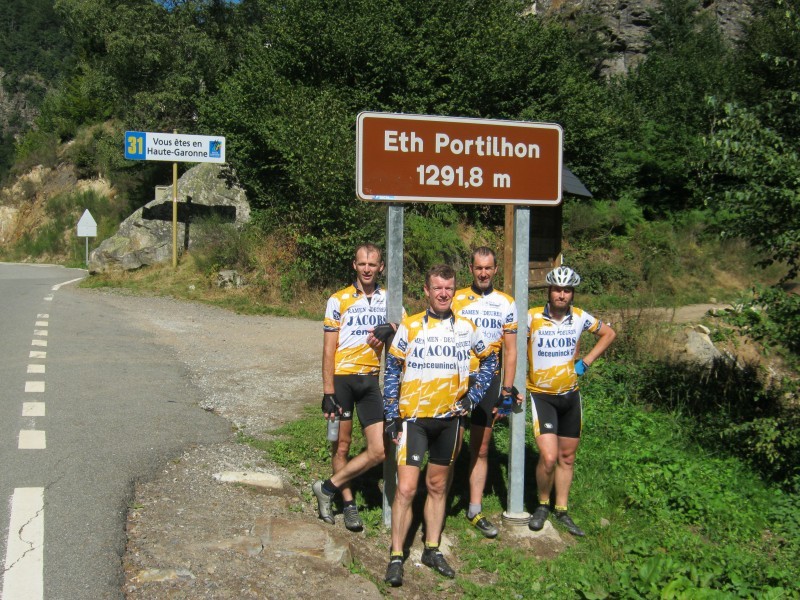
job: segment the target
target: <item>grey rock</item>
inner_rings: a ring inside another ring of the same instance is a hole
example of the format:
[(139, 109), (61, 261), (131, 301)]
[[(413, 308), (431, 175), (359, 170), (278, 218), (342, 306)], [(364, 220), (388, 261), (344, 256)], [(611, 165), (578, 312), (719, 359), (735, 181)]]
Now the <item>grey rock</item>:
[(685, 348), (688, 360), (695, 363), (706, 365), (711, 365), (716, 360), (722, 359), (723, 355), (714, 345), (708, 334), (691, 329), (687, 333), (687, 340)]
[(244, 280), (236, 270), (227, 269), (219, 272), (217, 276), (217, 287), (224, 288), (238, 288), (244, 286)]
[[(155, 199), (137, 210), (121, 223), (117, 233), (104, 241), (90, 253), (88, 268), (91, 273), (99, 273), (115, 270), (134, 270), (143, 266), (171, 262), (173, 249), (173, 207), (171, 186), (158, 186), (155, 193)], [(239, 228), (250, 220), (250, 207), (243, 189), (229, 181), (223, 166), (206, 162), (190, 169), (178, 180), (177, 201), (179, 217), (177, 227), (178, 251), (190, 249), (196, 242), (197, 231), (191, 225), (193, 219), (214, 214), (229, 226)], [(189, 235), (186, 231), (185, 220), (189, 220)]]
[(224, 483), (234, 483), (272, 490), (282, 490), (284, 486), (280, 477), (268, 473), (247, 471), (224, 471), (226, 472), (216, 473), (213, 476), (215, 480)]

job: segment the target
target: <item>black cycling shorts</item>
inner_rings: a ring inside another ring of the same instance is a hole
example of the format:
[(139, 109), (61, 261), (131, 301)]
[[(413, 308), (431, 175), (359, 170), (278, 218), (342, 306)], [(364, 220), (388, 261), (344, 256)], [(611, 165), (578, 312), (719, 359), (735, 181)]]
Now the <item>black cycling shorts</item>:
[(500, 373), (496, 373), (493, 378), (480, 403), (471, 411), (471, 426), (490, 427), (493, 425), (494, 416), (493, 411), (499, 402), (499, 398), (501, 385), (501, 378)]
[(582, 402), (580, 392), (575, 390), (560, 394), (547, 394), (530, 392), (533, 429), (535, 437), (544, 434), (552, 433), (561, 437), (574, 438), (580, 438), (582, 427)]
[(353, 411), (355, 406), (361, 426), (365, 428), (369, 425), (384, 421), (384, 408), (377, 375), (334, 375), (334, 388), (338, 401), (342, 407), (341, 421), (353, 420)]
[(410, 466), (421, 467), (425, 452), (429, 454), (428, 463), (444, 466), (449, 466), (454, 460), (460, 421), (458, 417), (450, 417), (448, 418), (421, 418), (411, 421), (407, 420), (403, 421), (403, 433), (397, 449), (397, 464)]

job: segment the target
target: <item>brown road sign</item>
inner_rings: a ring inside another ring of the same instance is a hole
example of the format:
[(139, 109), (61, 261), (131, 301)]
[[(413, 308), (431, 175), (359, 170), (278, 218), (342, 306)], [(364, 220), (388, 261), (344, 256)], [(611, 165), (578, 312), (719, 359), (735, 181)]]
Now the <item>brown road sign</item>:
[(362, 112), (357, 119), (357, 145), (356, 190), (358, 197), (365, 200), (391, 202), (421, 201), (428, 202), (484, 203), (556, 206), (561, 202), (562, 130), (558, 124), (369, 112)]

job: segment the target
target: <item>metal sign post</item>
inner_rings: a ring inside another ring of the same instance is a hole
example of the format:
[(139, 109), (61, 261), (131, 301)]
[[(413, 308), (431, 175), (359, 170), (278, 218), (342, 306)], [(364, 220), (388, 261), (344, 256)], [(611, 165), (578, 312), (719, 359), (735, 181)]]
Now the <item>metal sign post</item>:
[(177, 223), (178, 211), (178, 166), (177, 162), (173, 162), (173, 174), (172, 197), (173, 201), (172, 222), (172, 243), (173, 241), (172, 263), (173, 269), (177, 268), (177, 233), (178, 227)]
[[(387, 286), (388, 290), (387, 321), (398, 324), (402, 318), (403, 279), (402, 275), (403, 267), (404, 208), (400, 205), (390, 205), (388, 209), (386, 233), (387, 246), (386, 255)], [(384, 487), (383, 492), (383, 522), (386, 527), (391, 527), (392, 504), (396, 490), (397, 463), (394, 459), (395, 449), (391, 443), (387, 453), (387, 457), (383, 464)]]
[(88, 267), (88, 237), (97, 237), (97, 224), (88, 209), (86, 209), (80, 219), (77, 225), (77, 233), (78, 237), (85, 237), (85, 263)]
[[(518, 311), (517, 353), (518, 359), (514, 382), (515, 387), (520, 390), (526, 390), (527, 356), (527, 315), (528, 299), (530, 208), (516, 206), (514, 218), (514, 298)], [(527, 393), (523, 392), (524, 399), (520, 410), (514, 411), (510, 416), (509, 487), (507, 510), (503, 514), (504, 521), (515, 523), (527, 523), (530, 516), (524, 509), (525, 444)]]

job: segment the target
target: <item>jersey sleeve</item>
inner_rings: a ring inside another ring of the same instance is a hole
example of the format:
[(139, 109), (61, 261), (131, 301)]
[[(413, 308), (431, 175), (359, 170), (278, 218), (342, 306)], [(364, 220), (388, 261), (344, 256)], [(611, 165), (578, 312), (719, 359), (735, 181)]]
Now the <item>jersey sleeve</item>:
[(595, 333), (599, 332), (602, 326), (602, 321), (596, 318), (592, 315), (584, 311), (582, 312), (583, 320), (583, 326), (582, 331), (587, 331), (591, 333)]
[(518, 329), (518, 313), (516, 303), (511, 299), (508, 310), (503, 322), (503, 333), (516, 334)]
[(324, 331), (331, 332), (337, 332), (340, 330), (341, 322), (341, 312), (339, 299), (335, 296), (331, 296), (328, 300), (323, 324)]

